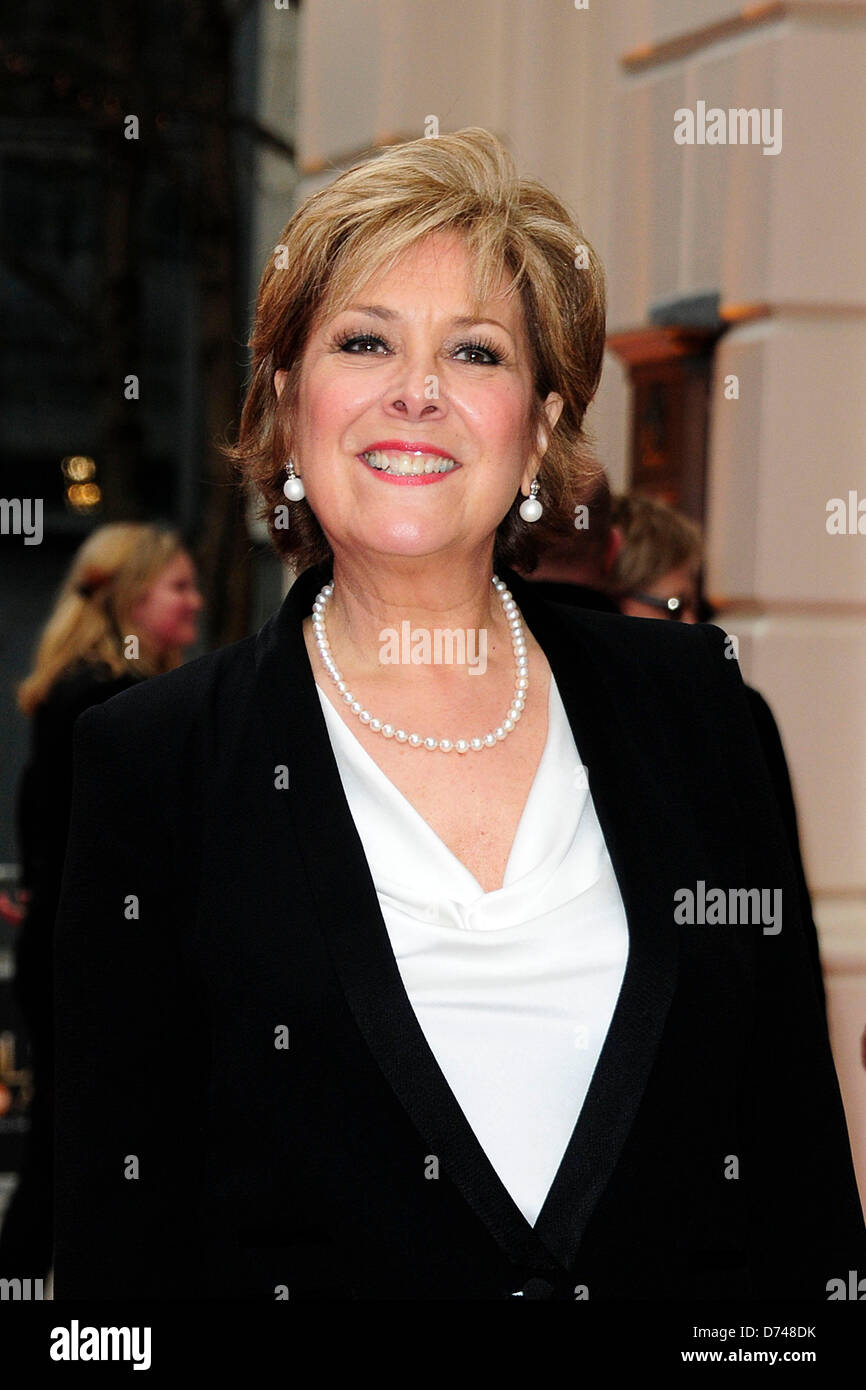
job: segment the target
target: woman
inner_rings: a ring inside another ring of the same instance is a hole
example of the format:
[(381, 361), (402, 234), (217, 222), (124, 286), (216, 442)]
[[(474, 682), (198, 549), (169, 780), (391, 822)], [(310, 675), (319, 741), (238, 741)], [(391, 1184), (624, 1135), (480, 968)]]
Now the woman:
[(693, 623), (698, 621), (698, 584), (701, 561), (702, 538), (699, 528), (685, 516), (658, 500), (638, 494), (626, 494), (615, 498), (612, 522), (623, 539), (608, 576), (608, 587), (623, 613), (630, 616), (658, 618), (663, 617)]
[(144, 524), (111, 524), (95, 530), (77, 552), (40, 639), (33, 670), (18, 689), (19, 705), (33, 721), (31, 754), (20, 784), (17, 810), (21, 869), (19, 897), (26, 905), (17, 937), (14, 989), (31, 1040), (34, 1088), (27, 1155), (0, 1233), (0, 1265), (4, 1276), (43, 1278), (50, 1270), (52, 1251), (52, 1089), (52, 942), (68, 832), (72, 786), (72, 737), (75, 720), (86, 709), (179, 664), (183, 649), (196, 640), (196, 618), (201, 604), (193, 564), (177, 534)]
[[(579, 230), (552, 193), (517, 176), (501, 144), (481, 130), (391, 148), (310, 198), (288, 223), (258, 293), (251, 380), (236, 457), (261, 490), (275, 545), (301, 576), (261, 632), (84, 715), (77, 728), (78, 788), (59, 930), (61, 1078), (56, 1296), (278, 1299), (438, 1299), (824, 1296), (824, 1282), (862, 1255), (864, 1233), (835, 1073), (804, 942), (804, 914), (780, 816), (724, 634), (714, 628), (642, 623), (537, 601), (509, 567), (529, 554), (538, 507), (572, 510), (588, 458), (582, 419), (598, 383), (604, 339), (603, 271)], [(782, 891), (785, 928), (678, 923), (675, 893), (698, 883)]]

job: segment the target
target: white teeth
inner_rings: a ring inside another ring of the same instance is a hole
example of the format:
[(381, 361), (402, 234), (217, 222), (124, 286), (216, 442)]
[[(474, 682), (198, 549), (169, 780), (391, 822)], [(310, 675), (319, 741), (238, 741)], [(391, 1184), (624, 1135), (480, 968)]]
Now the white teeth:
[(416, 454), (401, 452), (374, 450), (361, 455), (369, 465), (381, 471), (387, 471), (398, 476), (417, 475), (429, 473), (449, 472), (457, 466), (456, 460), (449, 458), (443, 458), (438, 455)]

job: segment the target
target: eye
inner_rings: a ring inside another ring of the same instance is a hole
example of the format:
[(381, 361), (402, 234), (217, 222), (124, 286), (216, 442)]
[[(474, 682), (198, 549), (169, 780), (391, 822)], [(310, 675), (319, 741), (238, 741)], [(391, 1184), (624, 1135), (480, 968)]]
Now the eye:
[(483, 354), (487, 361), (480, 361), (476, 360), (469, 364), (478, 365), (497, 365), (502, 362), (502, 357), (493, 345), (488, 342), (474, 341), (462, 344), (455, 350), (455, 356), (460, 353)]
[(381, 347), (386, 351), (390, 351), (390, 347), (384, 339), (379, 336), (368, 333), (360, 334), (349, 333), (337, 338), (335, 342), (335, 348), (353, 355), (375, 355), (376, 347)]

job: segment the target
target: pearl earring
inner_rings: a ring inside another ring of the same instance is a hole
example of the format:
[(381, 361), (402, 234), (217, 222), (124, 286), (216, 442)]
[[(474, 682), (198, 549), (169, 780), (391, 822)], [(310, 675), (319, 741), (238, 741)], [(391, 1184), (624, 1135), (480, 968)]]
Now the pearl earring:
[(519, 513), (522, 519), (530, 523), (537, 521), (542, 516), (543, 508), (537, 497), (539, 486), (537, 479), (533, 479), (530, 490), (530, 496), (523, 501), (519, 508)]
[(283, 486), (284, 495), (291, 501), (301, 501), (305, 496), (305, 490), (303, 482), (294, 472), (294, 463), (290, 457), (286, 465), (287, 478)]

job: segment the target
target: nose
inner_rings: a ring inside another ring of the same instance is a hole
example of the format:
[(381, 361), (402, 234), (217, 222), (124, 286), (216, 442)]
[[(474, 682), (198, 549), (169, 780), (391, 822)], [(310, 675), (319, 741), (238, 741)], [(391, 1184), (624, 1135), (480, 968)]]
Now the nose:
[(420, 353), (407, 363), (396, 379), (391, 379), (385, 401), (385, 413), (405, 421), (435, 418), (444, 414), (444, 407), (440, 397), (440, 381), (435, 369), (435, 358)]

